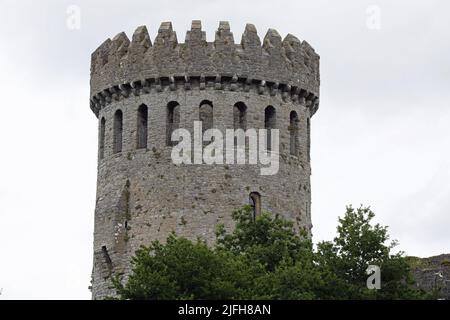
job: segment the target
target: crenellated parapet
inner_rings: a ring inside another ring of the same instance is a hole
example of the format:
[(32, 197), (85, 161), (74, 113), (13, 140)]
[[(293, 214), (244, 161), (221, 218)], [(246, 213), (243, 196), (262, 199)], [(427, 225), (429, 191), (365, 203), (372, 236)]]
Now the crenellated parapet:
[(219, 90), (244, 91), (255, 90), (260, 94), (279, 94), (285, 99), (296, 101), (306, 100), (306, 104), (311, 110), (311, 116), (318, 109), (318, 103), (320, 78), (319, 73), (319, 56), (306, 41), (301, 41), (289, 33), (283, 40), (276, 30), (269, 28), (262, 42), (254, 25), (247, 24), (240, 43), (236, 44), (228, 22), (221, 22), (215, 36), (214, 42), (207, 42), (205, 32), (201, 30), (201, 21), (193, 21), (191, 28), (186, 34), (185, 43), (179, 43), (177, 35), (170, 22), (163, 22), (153, 43), (145, 26), (138, 27), (130, 40), (125, 33), (120, 33), (111, 40), (106, 40), (91, 56), (91, 108), (96, 115), (103, 106), (108, 105), (111, 101), (125, 98), (132, 94), (139, 95), (155, 91), (200, 88), (198, 89), (212, 88)]

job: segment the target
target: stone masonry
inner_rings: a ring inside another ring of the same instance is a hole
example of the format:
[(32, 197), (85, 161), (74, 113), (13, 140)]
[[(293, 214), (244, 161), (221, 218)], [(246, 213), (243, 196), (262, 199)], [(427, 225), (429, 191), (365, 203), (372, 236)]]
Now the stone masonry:
[[(99, 147), (94, 239), (94, 261), (92, 277), (92, 299), (101, 299), (114, 294), (111, 284), (112, 275), (123, 275), (125, 280), (130, 271), (130, 259), (140, 245), (147, 245), (154, 240), (164, 241), (170, 232), (192, 239), (199, 237), (210, 243), (214, 242), (216, 224), (223, 223), (227, 229), (233, 228), (232, 211), (252, 202), (249, 195), (258, 194), (262, 210), (277, 213), (292, 221), (297, 229), (311, 230), (310, 141), (310, 119), (319, 107), (319, 57), (308, 43), (288, 34), (283, 41), (277, 31), (269, 29), (262, 43), (253, 24), (247, 24), (240, 44), (235, 44), (228, 22), (220, 22), (214, 42), (207, 42), (200, 21), (193, 21), (184, 43), (178, 43), (176, 34), (170, 22), (162, 23), (153, 44), (145, 26), (139, 27), (130, 39), (123, 33), (105, 41), (92, 55), (90, 107), (99, 120)], [(242, 128), (276, 128), (280, 133), (280, 168), (276, 175), (260, 176), (260, 165), (237, 165), (174, 165), (171, 158), (172, 146), (167, 137), (174, 128), (185, 128), (193, 132), (194, 121), (209, 117), (210, 125), (221, 130), (236, 128), (236, 124)], [(272, 109), (269, 122), (268, 106)]]

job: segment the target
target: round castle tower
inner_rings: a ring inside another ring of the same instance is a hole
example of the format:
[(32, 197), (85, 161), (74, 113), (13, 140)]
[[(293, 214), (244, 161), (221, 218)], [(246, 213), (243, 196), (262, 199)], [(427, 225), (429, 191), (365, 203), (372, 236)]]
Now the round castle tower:
[[(147, 245), (154, 240), (164, 241), (171, 232), (192, 239), (199, 237), (211, 243), (215, 240), (215, 226), (221, 222), (228, 228), (233, 228), (232, 211), (246, 204), (252, 204), (257, 215), (261, 209), (277, 213), (294, 222), (295, 228), (311, 229), (310, 205), (311, 201), (310, 176), (310, 119), (317, 110), (319, 102), (319, 57), (308, 43), (288, 34), (283, 41), (277, 31), (269, 29), (262, 43), (254, 26), (247, 24), (240, 44), (235, 44), (228, 22), (220, 22), (214, 42), (207, 42), (200, 21), (193, 21), (184, 43), (178, 43), (176, 34), (170, 22), (162, 22), (153, 45), (145, 26), (138, 27), (130, 41), (124, 33), (106, 41), (92, 54), (90, 106), (99, 120), (98, 172), (94, 240), (94, 260), (92, 278), (92, 299), (100, 299), (113, 294), (110, 277), (120, 274), (127, 275), (130, 271), (130, 259), (141, 244)], [(171, 157), (173, 145), (169, 137), (176, 128), (185, 128), (193, 133), (194, 121), (203, 121), (203, 126), (222, 130), (235, 128), (279, 129), (279, 172), (274, 175), (260, 175), (261, 164), (232, 165), (174, 164)]]

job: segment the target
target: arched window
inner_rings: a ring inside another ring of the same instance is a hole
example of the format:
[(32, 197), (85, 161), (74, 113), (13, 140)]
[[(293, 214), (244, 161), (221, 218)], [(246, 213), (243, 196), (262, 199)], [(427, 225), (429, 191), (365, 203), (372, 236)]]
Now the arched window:
[(255, 220), (257, 216), (261, 215), (261, 195), (257, 192), (253, 192), (249, 194), (250, 205), (252, 208), (253, 212), (253, 220)]
[(104, 117), (102, 117), (100, 122), (100, 126), (99, 143), (99, 155), (100, 159), (103, 159), (104, 157), (105, 137), (105, 129), (106, 121)]
[(308, 160), (310, 160), (310, 156), (311, 142), (311, 133), (310, 118), (307, 118), (307, 154)]
[[(204, 134), (206, 130), (214, 128), (213, 127), (213, 105), (211, 101), (205, 100), (200, 103), (199, 110), (199, 119), (202, 123), (202, 137)], [(209, 144), (209, 142), (204, 142), (203, 144), (204, 146)]]
[(298, 125), (299, 121), (298, 116), (296, 111), (291, 111), (290, 116), (290, 123), (289, 127), (290, 137), (290, 154), (296, 156), (298, 156), (298, 149), (299, 151), (298, 144)]
[(180, 107), (179, 103), (175, 101), (168, 102), (167, 109), (166, 132), (166, 145), (169, 146), (173, 146), (173, 142), (171, 140), (171, 136), (173, 132), (174, 131), (179, 128), (180, 118)]
[(114, 117), (113, 138), (113, 151), (114, 153), (118, 153), (122, 151), (122, 146), (123, 126), (123, 114), (121, 110), (117, 110), (115, 113)]
[(143, 104), (138, 108), (137, 121), (137, 149), (146, 148), (147, 148), (148, 130), (148, 108), (147, 106)]
[(246, 114), (247, 108), (245, 104), (241, 102), (237, 102), (234, 106), (233, 109), (234, 127), (235, 131), (237, 129), (241, 129), (246, 130), (247, 123)]
[(209, 129), (213, 129), (213, 105), (211, 101), (205, 100), (200, 103), (199, 110), (199, 120), (203, 122), (202, 123), (203, 132)]
[(276, 112), (274, 107), (272, 106), (268, 106), (265, 110), (265, 129), (267, 129), (267, 150), (271, 150), (272, 149), (271, 142), (271, 130), (276, 128)]

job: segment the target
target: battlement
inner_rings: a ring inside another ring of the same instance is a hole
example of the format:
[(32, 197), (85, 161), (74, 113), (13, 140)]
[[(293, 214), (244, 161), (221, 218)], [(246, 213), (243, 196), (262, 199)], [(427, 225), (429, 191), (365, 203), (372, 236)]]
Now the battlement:
[(312, 103), (312, 114), (316, 111), (318, 103), (320, 78), (319, 73), (319, 56), (309, 44), (288, 33), (283, 40), (276, 30), (270, 28), (261, 42), (254, 25), (247, 24), (240, 43), (236, 45), (228, 22), (221, 21), (213, 42), (207, 42), (205, 33), (202, 29), (200, 21), (194, 20), (191, 26), (191, 30), (187, 31), (184, 43), (178, 43), (177, 34), (172, 28), (171, 22), (162, 22), (153, 44), (145, 26), (138, 27), (130, 40), (124, 32), (120, 33), (112, 39), (108, 39), (91, 55), (91, 108), (96, 115), (102, 107), (113, 100), (128, 96), (133, 93), (137, 95), (152, 90), (163, 90), (166, 86), (173, 90), (179, 86), (188, 89), (194, 84), (203, 89), (209, 83), (216, 89), (247, 90), (251, 87), (257, 88), (259, 94), (280, 92), (284, 97), (290, 96), (293, 100), (304, 98)]

